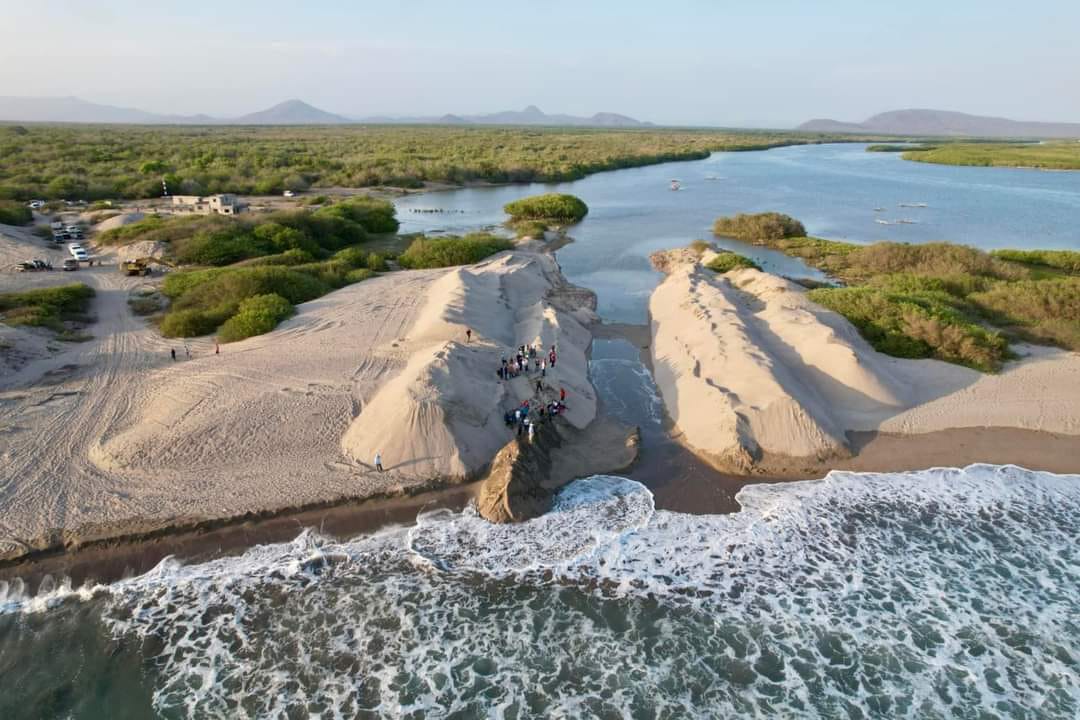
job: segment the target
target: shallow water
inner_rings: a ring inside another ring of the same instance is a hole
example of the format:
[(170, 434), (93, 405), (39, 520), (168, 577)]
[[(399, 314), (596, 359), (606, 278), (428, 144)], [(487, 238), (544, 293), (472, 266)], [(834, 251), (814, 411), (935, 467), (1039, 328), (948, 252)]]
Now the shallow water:
[(170, 717), (722, 717), (738, 715), (862, 718), (1075, 718), (1080, 711), (1080, 476), (1054, 476), (1005, 466), (902, 474), (834, 474), (822, 481), (746, 487), (739, 495), (743, 511), (725, 516), (694, 516), (654, 510), (651, 493), (633, 481), (607, 476), (577, 481), (563, 491), (552, 514), (517, 527), (491, 526), (468, 511), (424, 514), (418, 524), (340, 543), (307, 531), (292, 543), (257, 547), (242, 555), (188, 567), (166, 562), (148, 575), (96, 589), (91, 598), (28, 602), (10, 589), (0, 590), (1, 717)]
[[(739, 212), (781, 211), (802, 220), (811, 234), (831, 239), (867, 242), (882, 240), (921, 242), (944, 240), (986, 248), (1080, 248), (1076, 220), (1080, 215), (1080, 172), (1050, 172), (1021, 169), (940, 166), (902, 160), (896, 153), (867, 153), (862, 143), (778, 148), (766, 151), (715, 154), (706, 160), (658, 165), (597, 174), (575, 182), (476, 188), (407, 196), (396, 200), (404, 232), (464, 232), (504, 222), (503, 204), (530, 194), (555, 191), (577, 194), (589, 205), (590, 214), (570, 231), (576, 242), (559, 251), (560, 264), (570, 281), (598, 292), (600, 315), (608, 322), (643, 323), (648, 295), (660, 278), (647, 261), (654, 250), (683, 246), (697, 238), (712, 239), (710, 228), (716, 217)], [(720, 244), (755, 258), (765, 269), (791, 276), (821, 277), (817, 271), (779, 253), (728, 240)], [(877, 221), (913, 220), (913, 224), (880, 225)], [(670, 179), (680, 179), (682, 190), (670, 191)], [(926, 208), (900, 207), (925, 202)], [(440, 213), (413, 212), (432, 209), (444, 210)]]

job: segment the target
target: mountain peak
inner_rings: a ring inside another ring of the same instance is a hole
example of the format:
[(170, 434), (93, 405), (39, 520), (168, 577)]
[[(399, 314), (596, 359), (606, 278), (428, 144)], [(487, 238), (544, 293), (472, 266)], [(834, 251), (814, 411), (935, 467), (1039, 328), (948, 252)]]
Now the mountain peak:
[(238, 124), (336, 124), (352, 122), (347, 118), (324, 111), (298, 99), (289, 99), (264, 110), (248, 114), (235, 119)]
[(797, 130), (820, 132), (868, 133), (902, 135), (1019, 138), (1080, 138), (1080, 123), (1058, 123), (1019, 121), (997, 117), (979, 116), (959, 112), (918, 108), (910, 108), (879, 113), (860, 123), (845, 122), (827, 119), (815, 119), (798, 126)]

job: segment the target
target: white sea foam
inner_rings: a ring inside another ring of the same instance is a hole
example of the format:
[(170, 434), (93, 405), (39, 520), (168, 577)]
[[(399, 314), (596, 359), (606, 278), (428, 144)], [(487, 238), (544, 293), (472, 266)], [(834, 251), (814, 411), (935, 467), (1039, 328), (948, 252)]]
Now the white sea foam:
[(901, 474), (833, 473), (823, 481), (749, 486), (738, 495), (744, 510), (728, 516), (692, 516), (655, 510), (647, 489), (627, 479), (596, 476), (565, 488), (550, 514), (522, 525), (492, 527), (470, 512), (425, 514), (413, 528), (395, 528), (341, 544), (307, 531), (292, 543), (254, 548), (241, 556), (190, 566), (164, 561), (153, 573), (109, 586), (104, 619), (116, 637), (143, 639), (144, 651), (157, 657), (150, 677), (159, 713), (197, 717), (319, 716), (324, 717), (585, 717), (590, 716), (1019, 717), (1076, 718), (1080, 712), (1080, 609), (1080, 476), (1057, 476), (1010, 467), (976, 466)]

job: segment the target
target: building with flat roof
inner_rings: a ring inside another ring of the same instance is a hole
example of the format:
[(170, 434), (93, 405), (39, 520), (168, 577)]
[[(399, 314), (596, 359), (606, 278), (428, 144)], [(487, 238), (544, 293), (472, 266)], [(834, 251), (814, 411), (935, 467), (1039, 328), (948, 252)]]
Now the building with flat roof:
[(235, 195), (226, 193), (208, 196), (172, 195), (172, 208), (174, 213), (211, 214), (234, 215), (243, 208)]

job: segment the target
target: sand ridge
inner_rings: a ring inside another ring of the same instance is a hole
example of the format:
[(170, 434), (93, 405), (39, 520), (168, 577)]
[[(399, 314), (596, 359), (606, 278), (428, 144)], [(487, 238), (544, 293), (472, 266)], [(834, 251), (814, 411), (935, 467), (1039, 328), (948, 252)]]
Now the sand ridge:
[[(587, 308), (572, 308), (560, 301), (559, 290), (565, 285), (552, 255), (539, 253), (513, 252), (449, 272), (432, 284), (425, 304), (408, 336), (411, 359), (405, 369), (370, 400), (342, 438), (342, 447), (349, 456), (363, 460), (381, 451), (385, 464), (412, 478), (463, 478), (475, 476), (513, 436), (502, 415), (526, 400), (555, 401), (563, 388), (568, 393), (566, 420), (583, 430), (596, 416), (596, 396), (588, 377), (587, 355), (592, 335), (578, 319)], [(503, 358), (510, 358), (519, 346), (540, 345), (542, 356), (555, 347), (557, 363), (543, 374), (534, 370), (504, 383), (496, 376)], [(539, 396), (535, 388), (538, 380), (543, 387)]]
[(876, 353), (844, 318), (809, 301), (803, 288), (780, 277), (749, 268), (718, 274), (702, 266), (713, 256), (677, 251), (658, 254), (654, 262), (668, 274), (650, 298), (652, 357), (656, 382), (683, 442), (722, 468), (744, 472), (760, 469), (765, 458), (803, 458), (818, 462), (850, 456), (847, 432), (876, 430), (914, 434), (959, 427), (997, 426), (1080, 434), (1080, 355), (1047, 348), (1025, 348), (1030, 358), (1008, 365), (1001, 374), (993, 376), (932, 360), (903, 360)]

